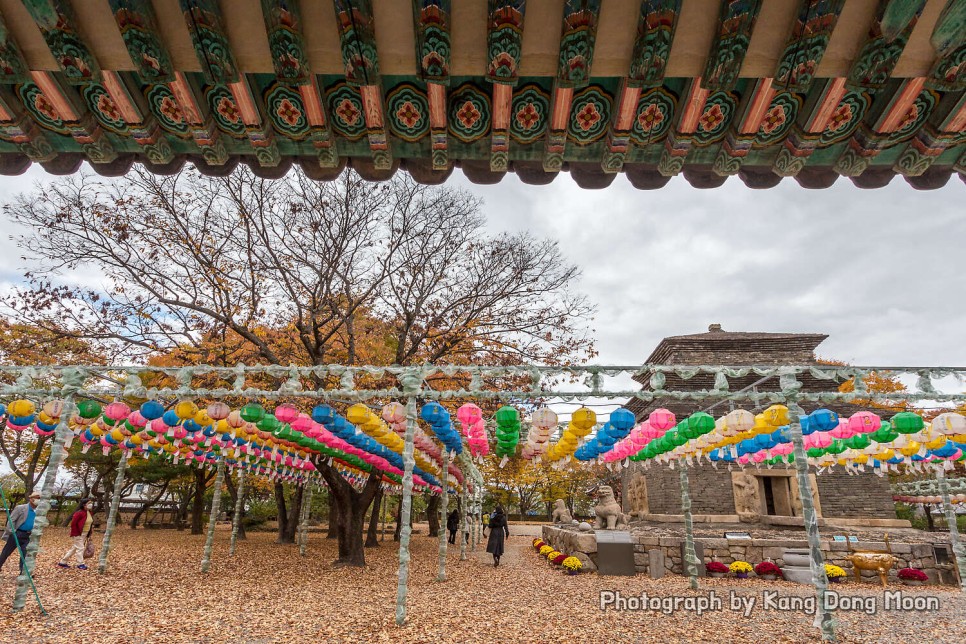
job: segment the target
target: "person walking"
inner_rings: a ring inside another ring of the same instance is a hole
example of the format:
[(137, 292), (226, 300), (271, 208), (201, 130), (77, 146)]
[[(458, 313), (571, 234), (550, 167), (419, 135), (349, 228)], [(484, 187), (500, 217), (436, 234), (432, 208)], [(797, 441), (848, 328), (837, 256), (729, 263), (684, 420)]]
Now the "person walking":
[(35, 519), (35, 510), (41, 496), (41, 492), (35, 490), (30, 495), (27, 503), (16, 506), (10, 514), (3, 536), (6, 540), (3, 548), (0, 552), (0, 570), (11, 554), (18, 549), (20, 553), (20, 570), (23, 571), (23, 561), (27, 546), (29, 542)]
[(494, 567), (499, 567), (500, 559), (504, 552), (505, 538), (509, 538), (509, 532), (507, 519), (503, 507), (498, 505), (490, 517), (488, 527), (490, 530), (486, 551), (494, 556)]
[(449, 532), (448, 544), (455, 544), (457, 532), (459, 528), (459, 513), (457, 509), (455, 509), (449, 513), (447, 520), (447, 528)]
[(70, 568), (69, 560), (71, 556), (75, 556), (77, 563), (76, 569), (87, 570), (84, 560), (84, 554), (86, 547), (86, 540), (90, 537), (93, 527), (93, 517), (89, 509), (89, 499), (84, 498), (79, 501), (77, 509), (73, 515), (70, 524), (70, 536), (73, 542), (56, 566), (63, 568)]

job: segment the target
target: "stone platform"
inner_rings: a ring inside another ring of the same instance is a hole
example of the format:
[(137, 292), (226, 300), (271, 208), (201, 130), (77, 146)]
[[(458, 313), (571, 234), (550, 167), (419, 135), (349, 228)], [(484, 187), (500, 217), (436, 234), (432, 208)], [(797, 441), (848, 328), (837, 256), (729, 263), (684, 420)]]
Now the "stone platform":
[[(933, 545), (946, 545), (952, 557), (948, 533), (922, 531), (911, 529), (888, 529), (865, 528), (846, 530), (837, 529), (823, 530), (821, 536), (822, 551), (826, 562), (842, 567), (848, 574), (852, 575), (852, 564), (844, 558), (850, 553), (845, 541), (833, 541), (834, 535), (849, 535), (859, 539), (852, 545), (855, 550), (886, 550), (884, 538), (887, 533), (892, 551), (898, 563), (889, 573), (890, 582), (899, 583), (896, 574), (900, 568), (911, 567), (923, 570), (932, 584), (956, 584), (956, 576), (951, 563), (938, 564)], [(809, 548), (804, 529), (781, 530), (770, 527), (754, 529), (747, 525), (696, 524), (694, 528), (696, 553), (705, 563), (715, 558), (726, 565), (738, 559), (756, 564), (767, 558), (782, 567), (785, 548)], [(629, 527), (634, 544), (636, 572), (658, 578), (668, 573), (684, 574), (682, 555), (685, 539), (683, 526), (635, 523)], [(542, 539), (559, 551), (579, 557), (587, 571), (595, 572), (597, 567), (597, 541), (595, 532), (580, 532), (575, 527), (546, 525), (542, 529)], [(747, 532), (752, 539), (727, 539), (723, 536), (726, 531)], [(862, 572), (862, 580), (878, 584), (878, 576), (869, 572)], [(663, 561), (663, 570), (651, 569)]]

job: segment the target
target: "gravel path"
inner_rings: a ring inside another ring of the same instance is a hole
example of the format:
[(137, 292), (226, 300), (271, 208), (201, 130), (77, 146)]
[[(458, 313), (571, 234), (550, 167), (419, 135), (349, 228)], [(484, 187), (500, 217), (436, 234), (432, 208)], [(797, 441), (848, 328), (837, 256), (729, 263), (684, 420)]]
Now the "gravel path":
[[(218, 529), (211, 573), (204, 577), (198, 571), (204, 537), (169, 531), (117, 530), (108, 575), (55, 568), (54, 563), (68, 544), (66, 529), (49, 529), (39, 561), (38, 587), (50, 617), (42, 617), (34, 604), (21, 614), (0, 613), (0, 641), (9, 642), (346, 642), (640, 642), (816, 642), (812, 618), (801, 610), (784, 611), (762, 605), (765, 591), (779, 591), (777, 596), (802, 601), (813, 596), (809, 587), (780, 582), (703, 579), (701, 590), (691, 593), (684, 578), (672, 575), (656, 582), (645, 577), (568, 576), (544, 562), (529, 546), (537, 527), (513, 525), (501, 567), (494, 568), (482, 545), (462, 563), (458, 547), (450, 547), (447, 582), (436, 582), (437, 541), (426, 536), (414, 537), (408, 624), (400, 630), (394, 623), (397, 546), (390, 541), (367, 553), (367, 569), (331, 569), (336, 544), (312, 532), (307, 557), (299, 558), (297, 547), (275, 545), (271, 533), (252, 533), (233, 560), (227, 557), (228, 531)], [(879, 613), (838, 612), (841, 642), (966, 642), (966, 597), (956, 589), (932, 587), (908, 589), (907, 598), (933, 596), (940, 603), (937, 611), (883, 611), (883, 590), (871, 584), (846, 583), (836, 589), (843, 595), (873, 602)], [(700, 614), (683, 609), (668, 615), (659, 611), (599, 610), (601, 591), (620, 591), (625, 597), (698, 598), (720, 597), (723, 609)], [(13, 596), (16, 562), (11, 559), (0, 577), (0, 595), (6, 603)], [(747, 613), (729, 610), (730, 592), (757, 602)]]

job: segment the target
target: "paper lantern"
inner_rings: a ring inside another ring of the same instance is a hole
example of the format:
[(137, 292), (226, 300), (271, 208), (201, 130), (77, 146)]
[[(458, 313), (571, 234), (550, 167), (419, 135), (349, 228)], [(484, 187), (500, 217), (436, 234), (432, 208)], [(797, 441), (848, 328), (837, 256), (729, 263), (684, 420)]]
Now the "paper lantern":
[(208, 405), (207, 410), (207, 415), (214, 420), (221, 420), (226, 419), (231, 412), (230, 406), (219, 400)]
[(99, 403), (91, 400), (83, 400), (78, 403), (77, 408), (77, 412), (79, 416), (85, 419), (95, 419), (101, 414), (102, 409)]
[(948, 436), (962, 434), (966, 434), (966, 417), (959, 413), (947, 412), (939, 415), (932, 421), (932, 427), (934, 431)]
[(265, 410), (259, 403), (248, 403), (239, 410), (243, 420), (250, 423), (257, 423), (263, 419), (266, 415)]
[(398, 402), (391, 402), (384, 406), (382, 410), (382, 416), (385, 421), (391, 424), (398, 424), (405, 423), (407, 419), (406, 408), (405, 406)]
[(277, 407), (274, 414), (279, 421), (283, 423), (290, 423), (298, 417), (299, 412), (297, 408), (292, 405), (284, 404)]
[(829, 431), (836, 428), (839, 423), (839, 417), (835, 412), (827, 409), (818, 409), (808, 415), (808, 421), (810, 425), (816, 431)]
[(558, 423), (558, 416), (554, 411), (547, 407), (536, 409), (531, 416), (531, 422), (533, 426), (545, 429), (551, 429), (556, 427)]
[(130, 413), (130, 408), (125, 404), (121, 402), (111, 402), (104, 410), (104, 415), (112, 420), (116, 421), (127, 418)]
[(579, 430), (586, 432), (593, 428), (597, 424), (596, 414), (593, 410), (586, 407), (581, 407), (573, 412), (571, 416), (571, 424)]
[(56, 419), (60, 418), (64, 411), (65, 405), (62, 400), (51, 400), (46, 403), (43, 408), (43, 413), (52, 419)]
[(162, 417), (165, 412), (165, 408), (163, 404), (158, 401), (150, 400), (152, 401), (147, 401), (141, 405), (140, 410), (141, 415), (148, 420), (154, 420)]
[(648, 424), (652, 427), (658, 430), (665, 431), (675, 426), (676, 424), (676, 419), (674, 414), (668, 410), (663, 408), (660, 408), (650, 413), (648, 419)]
[(349, 422), (357, 426), (366, 423), (373, 414), (367, 406), (361, 403), (357, 403), (349, 407), (346, 412), (346, 417)]
[(778, 427), (786, 425), (790, 423), (788, 408), (783, 405), (773, 405), (764, 410), (763, 414), (766, 421), (773, 426)]
[(180, 419), (186, 419), (193, 418), (198, 412), (198, 406), (193, 401), (187, 400), (182, 400), (175, 405), (174, 410)]
[(235, 429), (239, 429), (245, 426), (247, 421), (243, 418), (240, 410), (235, 410), (230, 412), (226, 418), (226, 421), (229, 426)]
[(877, 415), (867, 411), (860, 411), (849, 417), (849, 428), (855, 433), (871, 434), (879, 429), (881, 425), (881, 419)]
[(472, 403), (467, 403), (458, 408), (457, 413), (457, 419), (465, 425), (472, 425), (482, 419), (482, 410), (476, 405)]
[(19, 399), (10, 403), (7, 409), (8, 414), (13, 417), (25, 417), (34, 415), (36, 407), (32, 401), (23, 399)]
[(724, 417), (724, 423), (727, 429), (727, 435), (734, 435), (741, 432), (751, 431), (755, 426), (755, 416), (750, 411), (739, 409), (728, 412)]
[(901, 434), (909, 434), (921, 431), (924, 427), (924, 420), (920, 415), (910, 412), (901, 412), (892, 417), (890, 422), (894, 430)]

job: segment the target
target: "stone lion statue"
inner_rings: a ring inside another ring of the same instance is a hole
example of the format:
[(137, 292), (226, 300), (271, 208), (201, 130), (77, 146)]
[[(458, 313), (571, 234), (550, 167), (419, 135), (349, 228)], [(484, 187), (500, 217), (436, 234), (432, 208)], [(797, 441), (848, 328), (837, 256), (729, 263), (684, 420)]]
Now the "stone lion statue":
[(573, 518), (562, 499), (556, 499), (552, 515), (552, 520), (555, 524), (560, 523), (569, 524), (573, 522)]
[(595, 507), (595, 528), (608, 530), (623, 529), (627, 528), (627, 517), (622, 513), (620, 504), (616, 501), (613, 490), (610, 486), (602, 485), (597, 488), (598, 503)]

